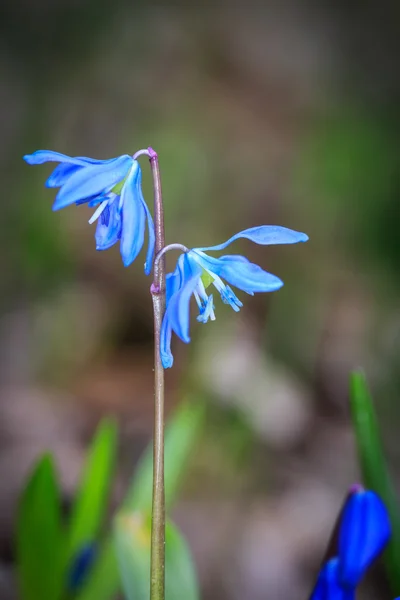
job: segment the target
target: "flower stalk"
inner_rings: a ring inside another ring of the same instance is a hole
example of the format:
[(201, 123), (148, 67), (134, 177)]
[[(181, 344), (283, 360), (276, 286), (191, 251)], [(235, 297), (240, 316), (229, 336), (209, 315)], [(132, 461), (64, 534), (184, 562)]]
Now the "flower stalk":
[[(165, 596), (165, 497), (164, 474), (164, 369), (161, 361), (160, 348), (160, 335), (162, 322), (165, 310), (165, 258), (163, 254), (154, 264), (154, 277), (151, 290), (154, 318), (154, 396), (155, 400), (154, 413), (153, 471), (152, 521), (151, 540), (150, 600), (164, 600)], [(157, 153), (150, 147), (148, 151), (153, 180), (154, 201), (155, 251), (156, 255), (163, 250), (165, 243), (163, 206), (160, 173)]]

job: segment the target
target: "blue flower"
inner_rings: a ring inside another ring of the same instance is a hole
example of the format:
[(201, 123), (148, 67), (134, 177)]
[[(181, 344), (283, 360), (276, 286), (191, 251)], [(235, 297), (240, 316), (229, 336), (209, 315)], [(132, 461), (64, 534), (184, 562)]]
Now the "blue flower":
[(99, 160), (83, 157), (70, 157), (53, 151), (39, 150), (32, 154), (24, 156), (24, 160), (31, 165), (42, 164), (46, 162), (59, 162), (45, 183), (48, 188), (59, 188), (52, 210), (58, 210), (72, 204), (78, 205), (86, 203), (91, 207), (98, 206), (89, 223), (98, 220), (95, 237), (97, 250), (106, 250), (120, 240), (120, 250), (124, 266), (128, 266), (135, 260), (143, 246), (147, 219), (148, 233), (148, 248), (145, 266), (146, 275), (150, 273), (152, 266), (155, 241), (154, 224), (148, 208), (143, 198), (141, 187), (141, 171), (139, 163), (132, 156), (126, 155), (107, 160)]
[(383, 550), (390, 539), (391, 529), (388, 514), (384, 504), (376, 493), (364, 490), (361, 486), (355, 486), (351, 491), (340, 518), (340, 522), (337, 555), (329, 560), (322, 568), (310, 600), (354, 600), (356, 589), (368, 569)]
[(357, 586), (367, 570), (382, 551), (388, 542), (391, 534), (391, 528), (388, 514), (384, 504), (377, 494), (371, 491), (366, 491), (361, 489), (350, 496), (346, 504), (342, 515), (339, 536), (338, 550), (340, 559), (339, 577), (342, 585), (348, 588)]
[(190, 342), (189, 330), (190, 312), (189, 308), (191, 296), (194, 296), (199, 309), (198, 321), (205, 323), (209, 320), (215, 320), (213, 295), (206, 292), (207, 284), (212, 283), (225, 304), (229, 304), (235, 312), (240, 310), (242, 303), (230, 287), (223, 280), (252, 296), (256, 292), (271, 292), (279, 289), (284, 284), (279, 278), (265, 271), (259, 266), (248, 261), (245, 257), (238, 255), (229, 255), (216, 258), (210, 256), (204, 252), (222, 250), (238, 238), (246, 238), (260, 245), (281, 244), (289, 244), (308, 241), (308, 235), (279, 226), (260, 226), (241, 231), (222, 244), (210, 247), (189, 250), (178, 258), (176, 270), (166, 276), (166, 310), (161, 328), (160, 350), (163, 367), (168, 369), (174, 363), (170, 347), (172, 331), (185, 343)]

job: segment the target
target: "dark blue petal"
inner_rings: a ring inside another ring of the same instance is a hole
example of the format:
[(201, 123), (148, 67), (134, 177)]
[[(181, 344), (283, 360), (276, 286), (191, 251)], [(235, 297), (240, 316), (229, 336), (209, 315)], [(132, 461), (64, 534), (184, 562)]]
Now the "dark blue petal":
[(251, 295), (256, 292), (268, 292), (275, 291), (282, 287), (283, 283), (278, 277), (265, 271), (257, 265), (250, 262), (242, 256), (239, 257), (234, 255), (217, 258), (210, 257), (203, 253), (195, 250), (188, 253), (196, 255), (196, 259), (203, 267), (214, 273), (232, 285), (246, 292)]
[(110, 218), (110, 208), (108, 204), (104, 209), (100, 216), (100, 219), (101, 223), (107, 227), (109, 226)]
[(173, 363), (173, 356), (171, 350), (171, 345), (172, 329), (168, 319), (167, 313), (165, 313), (163, 318), (161, 330), (160, 335), (160, 351), (161, 361), (164, 369), (172, 367)]
[(93, 164), (87, 165), (69, 177), (58, 193), (55, 202), (53, 206), (53, 210), (58, 210), (83, 199), (98, 195), (104, 191), (109, 191), (117, 183), (123, 180), (132, 164), (132, 158), (127, 155), (125, 155), (111, 161), (100, 164)]
[(84, 167), (79, 165), (75, 165), (67, 163), (61, 163), (55, 168), (45, 183), (45, 186), (49, 188), (60, 187), (66, 182), (68, 178), (78, 171)]
[(269, 226), (265, 225), (247, 229), (236, 234), (220, 245), (210, 247), (200, 248), (198, 249), (203, 251), (212, 250), (221, 250), (225, 248), (234, 241), (240, 238), (246, 238), (260, 245), (291, 244), (301, 242), (305, 242), (309, 239), (306, 234), (280, 226)]
[(333, 558), (326, 563), (320, 573), (315, 587), (310, 600), (354, 600), (355, 596), (355, 590), (344, 590), (340, 585), (338, 578), (338, 571), (339, 567), (338, 558)]
[(177, 292), (172, 295), (167, 306), (167, 315), (171, 328), (182, 341), (186, 343), (190, 342), (189, 330), (190, 318), (190, 299), (198, 283), (202, 273), (202, 269), (197, 263), (189, 259), (188, 254), (184, 254), (182, 263), (183, 267), (183, 279)]
[(388, 542), (391, 534), (391, 530), (388, 513), (385, 506), (377, 494), (371, 491), (360, 491), (351, 495), (345, 506), (340, 526), (339, 537), (340, 580), (344, 586), (356, 586), (362, 579), (366, 571), (382, 551)]
[(97, 552), (94, 544), (85, 545), (76, 556), (73, 562), (68, 575), (68, 587), (70, 591), (75, 592), (82, 586), (95, 560)]
[(111, 204), (111, 205), (104, 210), (109, 210), (108, 220), (103, 218), (103, 212), (98, 221), (95, 234), (96, 248), (98, 250), (105, 250), (111, 247), (119, 240), (121, 233), (122, 221), (119, 206), (119, 196)]
[(146, 213), (137, 186), (139, 180), (140, 184), (141, 172), (139, 164), (135, 161), (121, 192), (122, 216), (122, 229), (120, 250), (124, 266), (129, 266), (135, 259), (143, 247), (145, 231)]

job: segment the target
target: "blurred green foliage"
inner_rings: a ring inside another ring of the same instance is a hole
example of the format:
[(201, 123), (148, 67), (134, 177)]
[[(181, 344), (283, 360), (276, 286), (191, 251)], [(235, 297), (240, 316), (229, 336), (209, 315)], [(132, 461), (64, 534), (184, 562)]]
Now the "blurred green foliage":
[[(127, 598), (144, 598), (148, 596), (149, 583), (152, 465), (152, 446), (147, 449), (139, 464), (127, 494), (115, 518), (115, 541), (104, 530), (116, 464), (117, 432), (114, 421), (104, 420), (99, 425), (89, 449), (80, 484), (68, 520), (63, 520), (59, 484), (51, 455), (46, 454), (37, 461), (21, 495), (17, 519), (16, 542), (19, 587), (22, 600), (113, 600), (121, 587), (120, 568)], [(204, 422), (204, 406), (194, 402), (181, 405), (166, 427), (166, 462), (165, 466), (167, 507), (171, 506), (177, 496), (181, 479)], [(189, 550), (181, 535), (172, 523), (168, 523), (166, 540), (167, 562), (167, 597), (172, 600), (180, 598), (189, 600), (198, 598), (198, 587)], [(89, 564), (78, 588), (71, 579), (80, 553), (87, 547), (96, 549), (94, 562)]]
[[(147, 600), (149, 596), (150, 576), (150, 552), (151, 518), (150, 514), (138, 511), (127, 513), (121, 511), (116, 518), (114, 536), (116, 549), (125, 596), (128, 600)], [(180, 532), (171, 522), (167, 521), (166, 525), (165, 590), (166, 600), (199, 600), (199, 589), (194, 567), (189, 550)]]

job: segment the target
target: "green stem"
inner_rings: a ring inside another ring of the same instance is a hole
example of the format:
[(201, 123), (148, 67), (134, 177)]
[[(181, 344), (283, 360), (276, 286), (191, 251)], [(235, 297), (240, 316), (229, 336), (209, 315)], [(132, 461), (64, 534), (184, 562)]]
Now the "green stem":
[[(154, 277), (151, 289), (154, 317), (154, 343), (155, 383), (154, 441), (153, 452), (153, 483), (152, 512), (150, 586), (150, 600), (164, 600), (165, 596), (165, 498), (164, 475), (164, 370), (161, 362), (160, 351), (160, 334), (162, 321), (165, 309), (165, 260), (163, 256), (154, 263)], [(156, 242), (155, 247), (156, 256), (165, 246), (163, 208), (160, 173), (157, 153), (149, 147), (149, 154), (154, 186), (154, 218)]]

